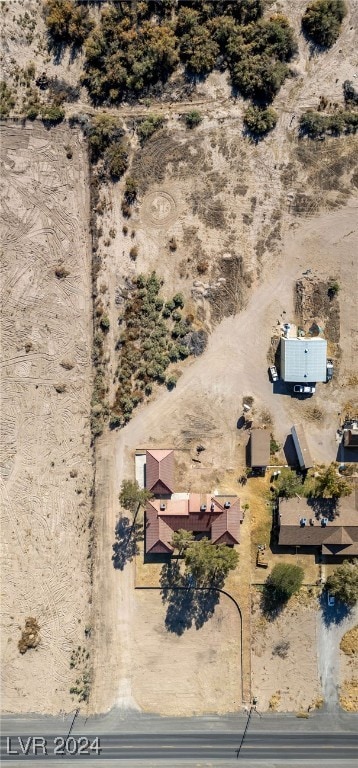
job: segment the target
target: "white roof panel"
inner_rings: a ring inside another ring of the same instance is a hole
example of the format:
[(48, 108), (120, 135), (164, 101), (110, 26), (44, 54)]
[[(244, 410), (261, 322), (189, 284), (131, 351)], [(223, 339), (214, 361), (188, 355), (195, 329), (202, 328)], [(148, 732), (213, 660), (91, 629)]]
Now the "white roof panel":
[(284, 381), (296, 383), (313, 383), (326, 380), (327, 348), (327, 341), (322, 338), (315, 338), (311, 339), (303, 338), (281, 338), (281, 376)]

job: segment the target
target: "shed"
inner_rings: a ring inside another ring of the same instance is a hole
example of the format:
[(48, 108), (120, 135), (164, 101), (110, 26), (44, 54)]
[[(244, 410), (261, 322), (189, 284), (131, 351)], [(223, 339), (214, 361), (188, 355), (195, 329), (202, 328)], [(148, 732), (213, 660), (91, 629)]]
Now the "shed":
[(255, 428), (251, 430), (250, 451), (250, 466), (253, 468), (266, 468), (269, 463), (270, 457), (270, 435), (268, 431), (263, 429)]
[(283, 338), (281, 340), (281, 378), (286, 382), (298, 383), (325, 382), (327, 375), (327, 341), (322, 338)]
[(299, 463), (301, 469), (310, 469), (313, 465), (313, 461), (309, 449), (304, 431), (302, 425), (298, 425), (296, 426), (292, 426), (291, 431), (293, 440), (297, 454)]

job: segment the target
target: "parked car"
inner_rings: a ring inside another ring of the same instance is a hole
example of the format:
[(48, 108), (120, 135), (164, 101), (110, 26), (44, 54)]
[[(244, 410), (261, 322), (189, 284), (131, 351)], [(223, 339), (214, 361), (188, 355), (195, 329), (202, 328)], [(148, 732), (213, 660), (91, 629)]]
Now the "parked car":
[(332, 360), (327, 359), (326, 376), (326, 380), (327, 382), (331, 380), (333, 377), (334, 368)]
[(279, 378), (276, 366), (273, 365), (269, 367), (269, 371), (272, 382), (274, 382), (278, 381)]
[(333, 607), (335, 604), (335, 599), (334, 595), (330, 594), (330, 592), (327, 592), (327, 601), (328, 607)]
[(309, 385), (294, 385), (294, 393), (303, 394), (311, 394), (315, 393), (315, 386)]

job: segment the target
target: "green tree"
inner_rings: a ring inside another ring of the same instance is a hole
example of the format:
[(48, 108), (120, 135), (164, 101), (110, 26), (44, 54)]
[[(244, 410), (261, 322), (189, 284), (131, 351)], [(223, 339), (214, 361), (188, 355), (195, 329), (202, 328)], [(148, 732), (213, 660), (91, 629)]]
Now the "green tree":
[(119, 498), (122, 507), (130, 511), (135, 512), (140, 505), (145, 506), (146, 502), (152, 497), (152, 493), (146, 489), (140, 487), (137, 481), (125, 480), (122, 483)]
[(192, 532), (184, 529), (180, 529), (174, 533), (172, 539), (172, 546), (177, 549), (180, 556), (185, 552), (188, 547), (194, 540), (194, 536)]
[(204, 586), (218, 586), (223, 583), (230, 570), (234, 569), (238, 562), (238, 552), (224, 544), (216, 545), (205, 539), (202, 540), (193, 542), (185, 551), (185, 564), (188, 572), (195, 578), (197, 585)]
[(262, 137), (275, 127), (278, 117), (276, 111), (271, 107), (265, 108), (261, 108), (257, 106), (249, 106), (244, 113), (244, 124), (247, 130), (255, 137)]
[(291, 498), (297, 494), (302, 495), (305, 490), (300, 476), (290, 469), (283, 468), (275, 483), (275, 495), (280, 497)]
[(304, 574), (303, 569), (295, 564), (280, 563), (275, 565), (271, 573), (266, 581), (267, 588), (271, 591), (273, 598), (279, 602), (286, 602), (291, 596), (299, 591), (302, 585)]
[(350, 495), (352, 491), (352, 487), (346, 479), (338, 474), (336, 464), (332, 462), (327, 468), (321, 471), (315, 481), (313, 493), (315, 497), (331, 498), (338, 499), (338, 498)]
[(328, 576), (326, 584), (330, 592), (343, 602), (350, 606), (354, 606), (358, 599), (358, 561), (354, 559), (354, 562), (345, 561), (343, 564), (336, 568), (334, 572)]
[(307, 7), (302, 19), (302, 27), (307, 36), (317, 45), (325, 48), (329, 48), (335, 43), (339, 36), (342, 22), (347, 12), (345, 4), (343, 0), (316, 0)]

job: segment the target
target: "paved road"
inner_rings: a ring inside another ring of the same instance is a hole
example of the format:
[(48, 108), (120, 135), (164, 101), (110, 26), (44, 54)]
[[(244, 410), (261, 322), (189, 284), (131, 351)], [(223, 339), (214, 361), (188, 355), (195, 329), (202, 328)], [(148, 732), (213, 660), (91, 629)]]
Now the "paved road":
[[(328, 766), (357, 765), (358, 756), (357, 717), (340, 714), (333, 716), (321, 713), (303, 721), (292, 716), (266, 716), (259, 718), (254, 712), (242, 746), (240, 747), (247, 719), (242, 715), (223, 718), (163, 718), (134, 714), (123, 717), (115, 711), (102, 718), (75, 721), (67, 744), (70, 750), (80, 746), (87, 751), (86, 741), (79, 741), (81, 735), (86, 736), (90, 744), (98, 734), (101, 750), (99, 755), (95, 750), (77, 756), (54, 754), (55, 738), (61, 736), (65, 738), (71, 728), (73, 715), (62, 718), (3, 717), (2, 724), (1, 754), (3, 765), (8, 764), (13, 768), (29, 763), (56, 766), (64, 762), (72, 768), (80, 761), (83, 768), (98, 762), (101, 768), (118, 764), (126, 768), (157, 768), (173, 768), (177, 766), (234, 766), (238, 763), (243, 766), (274, 765)], [(27, 741), (29, 736), (41, 736), (45, 740), (44, 749), (38, 741), (37, 755), (33, 754), (33, 740)], [(61, 751), (64, 745), (62, 739), (56, 743)], [(27, 747), (29, 755), (21, 754)]]

